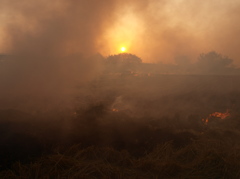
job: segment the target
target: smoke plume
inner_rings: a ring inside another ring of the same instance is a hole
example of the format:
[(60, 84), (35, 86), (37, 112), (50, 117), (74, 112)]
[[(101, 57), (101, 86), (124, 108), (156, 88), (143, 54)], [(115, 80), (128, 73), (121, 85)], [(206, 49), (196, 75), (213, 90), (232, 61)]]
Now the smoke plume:
[(228, 1), (188, 2), (184, 0), (180, 1), (175, 0), (169, 1), (162, 0), (140, 1), (131, 0), (127, 2), (116, 0), (99, 1), (95, 0), (88, 1), (60, 0), (56, 2), (24, 0), (20, 2), (12, 0), (0, 0), (1, 24), (1, 52), (7, 54), (6, 58), (8, 62), (1, 65), (1, 100), (7, 96), (13, 99), (24, 97), (24, 98), (48, 101), (52, 98), (59, 99), (75, 95), (76, 91), (76, 86), (80, 86), (97, 77), (102, 70), (102, 57), (96, 53), (107, 56), (113, 53), (119, 53), (116, 49), (125, 43), (131, 53), (136, 54), (142, 58), (144, 62), (152, 62), (175, 63), (174, 59), (180, 56), (184, 56), (191, 61), (196, 61), (199, 54), (214, 50), (233, 59), (233, 64), (239, 64), (239, 55), (238, 51), (239, 43), (239, 1), (234, 0)]

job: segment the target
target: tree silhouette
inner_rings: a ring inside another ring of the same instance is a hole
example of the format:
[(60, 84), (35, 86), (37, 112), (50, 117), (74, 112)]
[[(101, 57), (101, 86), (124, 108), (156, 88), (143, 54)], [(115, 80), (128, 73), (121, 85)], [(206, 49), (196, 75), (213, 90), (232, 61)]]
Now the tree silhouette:
[(107, 59), (107, 63), (110, 63), (114, 64), (118, 63), (129, 64), (138, 64), (142, 63), (142, 60), (138, 57), (135, 55), (128, 53), (120, 53), (122, 54), (112, 55), (108, 56)]
[(130, 71), (134, 71), (139, 67), (142, 62), (141, 58), (140, 58), (135, 55), (128, 53), (120, 53), (122, 54), (112, 55), (108, 56), (106, 60), (106, 63), (108, 70), (117, 72)]
[(230, 65), (233, 61), (233, 60), (227, 57), (215, 52), (216, 51), (211, 51), (213, 52), (210, 52), (206, 54), (200, 54), (199, 58), (198, 61), (199, 59), (199, 64), (206, 65), (216, 66), (217, 64), (217, 66), (226, 67)]
[(195, 65), (196, 65), (196, 70), (202, 73), (211, 74), (227, 74), (234, 73), (236, 69), (235, 68), (233, 64), (232, 65), (233, 60), (227, 57), (215, 52), (216, 51), (211, 51), (211, 52), (204, 54), (204, 53), (199, 56), (198, 60)]

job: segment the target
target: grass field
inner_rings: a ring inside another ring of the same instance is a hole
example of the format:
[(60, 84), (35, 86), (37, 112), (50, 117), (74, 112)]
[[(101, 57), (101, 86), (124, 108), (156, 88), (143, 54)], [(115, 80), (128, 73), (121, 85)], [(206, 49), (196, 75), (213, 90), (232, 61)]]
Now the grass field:
[[(148, 77), (125, 76), (105, 77), (93, 82), (87, 86), (80, 87), (80, 95), (76, 99), (74, 108), (64, 109), (65, 108), (40, 111), (28, 111), (20, 107), (7, 109), (2, 106), (0, 113), (1, 132), (0, 141), (0, 165), (1, 169), (0, 178), (240, 178), (240, 172), (240, 86), (237, 76), (192, 76), (160, 75)], [(216, 112), (220, 114), (229, 113), (225, 118), (218, 116), (210, 115)]]

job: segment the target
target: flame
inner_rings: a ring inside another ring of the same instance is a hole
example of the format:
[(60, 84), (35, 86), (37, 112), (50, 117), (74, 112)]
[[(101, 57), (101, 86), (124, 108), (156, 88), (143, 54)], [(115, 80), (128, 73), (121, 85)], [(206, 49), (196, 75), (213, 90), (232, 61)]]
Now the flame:
[(210, 114), (212, 117), (217, 117), (223, 119), (224, 119), (229, 116), (230, 116), (229, 110), (228, 109), (226, 113), (223, 113), (217, 112)]
[(205, 123), (208, 123), (209, 121), (208, 117), (205, 121)]
[(114, 112), (118, 112), (119, 110), (115, 108), (113, 108), (112, 111)]
[(230, 116), (230, 113), (228, 109), (225, 113), (217, 112), (215, 112), (211, 114), (205, 119), (203, 117), (202, 121), (204, 124), (208, 124), (210, 118), (211, 120), (212, 117), (216, 117), (222, 119), (222, 120)]

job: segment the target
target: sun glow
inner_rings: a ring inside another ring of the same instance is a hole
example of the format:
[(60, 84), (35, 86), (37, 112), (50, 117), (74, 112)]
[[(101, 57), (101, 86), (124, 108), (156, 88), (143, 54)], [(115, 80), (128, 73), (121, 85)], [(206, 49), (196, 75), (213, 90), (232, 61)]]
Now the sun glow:
[(131, 51), (131, 53), (137, 53), (134, 51), (140, 47), (141, 47), (140, 38), (141, 37), (143, 32), (144, 32), (144, 24), (142, 23), (142, 19), (137, 16), (133, 11), (131, 7), (127, 7), (123, 9), (116, 13), (118, 14), (116, 20), (111, 25), (108, 29), (106, 29), (102, 37), (99, 41), (99, 47), (101, 47), (100, 53), (104, 54), (105, 55), (110, 54), (125, 53)]
[(126, 52), (126, 48), (125, 47), (121, 47), (121, 51), (122, 53)]

